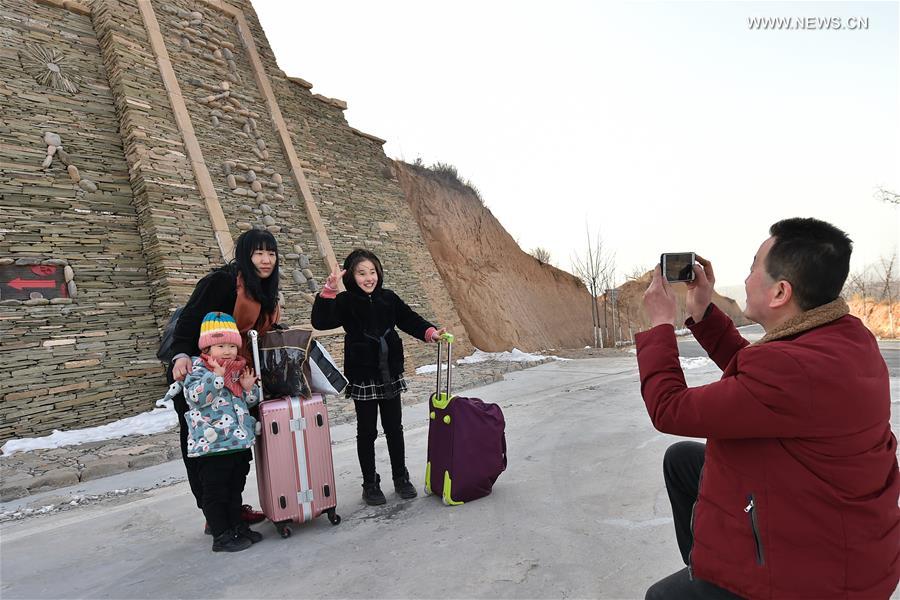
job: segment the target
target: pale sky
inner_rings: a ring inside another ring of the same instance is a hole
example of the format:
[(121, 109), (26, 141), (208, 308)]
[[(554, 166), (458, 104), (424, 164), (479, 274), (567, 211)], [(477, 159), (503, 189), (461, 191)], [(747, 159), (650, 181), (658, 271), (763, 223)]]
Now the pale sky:
[[(878, 186), (900, 192), (900, 46), (898, 42), (898, 2), (632, 2), (465, 0), (448, 3), (391, 0), (325, 2), (253, 0), (281, 69), (313, 83), (313, 92), (346, 100), (349, 125), (387, 140), (384, 151), (392, 158), (450, 163), (477, 186), (487, 206), (526, 252), (538, 245), (551, 250), (551, 263), (570, 271), (573, 253), (585, 253), (586, 221), (615, 255), (620, 281), (637, 266), (651, 268), (663, 251), (694, 251), (714, 261), (719, 288), (743, 284), (753, 256), (773, 222), (786, 217), (811, 216), (827, 220), (848, 232), (855, 243), (853, 271), (895, 252), (900, 234), (900, 209), (874, 199)], [(868, 30), (750, 30), (749, 17), (839, 18), (846, 28), (850, 17), (868, 19)]]

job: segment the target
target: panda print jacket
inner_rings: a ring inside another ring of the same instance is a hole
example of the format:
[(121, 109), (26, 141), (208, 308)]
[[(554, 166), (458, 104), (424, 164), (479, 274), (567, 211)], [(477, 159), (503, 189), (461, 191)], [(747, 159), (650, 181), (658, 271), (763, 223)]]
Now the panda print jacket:
[(196, 458), (216, 453), (240, 451), (251, 448), (254, 442), (256, 421), (249, 413), (249, 408), (259, 403), (257, 387), (248, 392), (244, 390), (240, 396), (234, 395), (225, 385), (224, 379), (207, 368), (202, 359), (194, 357), (192, 372), (185, 377), (183, 387), (184, 395), (189, 409), (183, 416), (188, 426), (187, 448), (189, 457)]

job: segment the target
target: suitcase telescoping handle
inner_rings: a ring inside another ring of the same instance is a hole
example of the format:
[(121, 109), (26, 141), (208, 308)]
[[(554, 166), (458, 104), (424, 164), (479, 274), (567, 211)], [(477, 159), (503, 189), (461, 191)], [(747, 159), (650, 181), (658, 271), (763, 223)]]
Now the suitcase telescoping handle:
[(442, 343), (447, 342), (447, 370), (446, 393), (446, 398), (450, 399), (451, 381), (452, 347), (455, 337), (450, 333), (443, 333), (437, 343), (437, 366), (436, 389), (435, 398), (440, 400), (441, 384)]
[(251, 341), (252, 352), (254, 363), (255, 374), (258, 380), (259, 394), (259, 398), (260, 404), (263, 400), (263, 391), (260, 365), (258, 339), (258, 332), (252, 329), (248, 331), (248, 335)]

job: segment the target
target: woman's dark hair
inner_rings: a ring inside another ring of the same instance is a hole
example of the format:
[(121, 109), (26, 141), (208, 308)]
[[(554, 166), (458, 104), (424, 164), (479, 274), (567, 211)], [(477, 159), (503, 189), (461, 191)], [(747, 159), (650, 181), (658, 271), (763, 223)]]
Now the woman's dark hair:
[[(227, 267), (235, 273), (239, 272), (242, 276), (245, 289), (249, 295), (261, 305), (263, 311), (269, 314), (273, 314), (277, 306), (280, 276), (278, 264), (278, 254), (277, 243), (273, 235), (266, 230), (252, 229), (241, 234), (235, 242), (234, 258)], [(261, 280), (252, 261), (252, 254), (258, 250), (274, 251), (276, 255), (271, 275), (267, 278)]]
[(357, 265), (361, 262), (365, 260), (371, 261), (375, 267), (378, 278), (378, 282), (376, 289), (381, 287), (384, 279), (382, 266), (378, 257), (372, 252), (366, 249), (356, 248), (345, 259), (342, 267), (346, 272), (342, 278), (345, 288), (349, 290), (359, 289), (356, 283), (353, 273)]
[(766, 258), (766, 273), (775, 280), (786, 280), (791, 283), (795, 299), (802, 310), (809, 310), (835, 300), (840, 294), (849, 272), (849, 264), (853, 243), (846, 233), (830, 224), (813, 218), (793, 218), (780, 221), (771, 226), (769, 234), (776, 239)]

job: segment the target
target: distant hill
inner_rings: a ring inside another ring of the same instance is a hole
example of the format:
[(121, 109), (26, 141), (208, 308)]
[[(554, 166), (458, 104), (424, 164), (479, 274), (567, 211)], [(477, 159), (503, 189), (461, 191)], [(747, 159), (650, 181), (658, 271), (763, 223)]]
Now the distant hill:
[(558, 268), (542, 263), (522, 250), (471, 188), (456, 178), (454, 173), (438, 172), (419, 166), (395, 161), (394, 170), (437, 268), (471, 341), (477, 348), (487, 351), (509, 350), (514, 347), (524, 351), (534, 351), (552, 348), (580, 348), (592, 342), (591, 296), (579, 278)]

